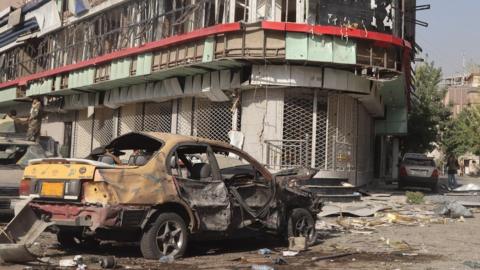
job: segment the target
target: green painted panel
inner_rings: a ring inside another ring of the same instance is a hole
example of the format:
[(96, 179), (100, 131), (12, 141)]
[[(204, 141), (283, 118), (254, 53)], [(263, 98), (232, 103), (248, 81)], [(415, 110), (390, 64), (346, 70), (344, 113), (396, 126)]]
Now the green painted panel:
[(206, 39), (204, 43), (204, 48), (202, 62), (210, 62), (214, 60), (215, 44), (215, 39), (214, 37), (210, 37)]
[(220, 61), (215, 61), (208, 63), (196, 64), (195, 66), (208, 68), (209, 69), (223, 70), (224, 69), (241, 67), (245, 65), (241, 63), (233, 60), (222, 60)]
[(62, 80), (61, 76), (57, 76), (55, 79), (55, 84), (54, 89), (55, 91), (59, 91), (61, 87), (61, 80)]
[(286, 37), (286, 59), (289, 60), (307, 60), (308, 56), (308, 35), (304, 33), (301, 33), (287, 32)]
[(113, 80), (125, 78), (130, 76), (130, 69), (132, 61), (132, 59), (130, 58), (126, 58), (118, 60), (112, 62), (111, 67), (110, 80)]
[(149, 54), (138, 55), (137, 60), (136, 75), (139, 76), (147, 75), (151, 73), (152, 66), (153, 56), (150, 52)]
[(17, 88), (15, 87), (11, 87), (13, 88), (0, 89), (0, 102), (12, 101), (13, 100), (17, 98)]
[(43, 80), (43, 81), (30, 84), (26, 92), (26, 95), (29, 96), (34, 96), (39, 95), (48, 94), (52, 91), (53, 83), (53, 78), (51, 79)]
[(407, 134), (408, 130), (407, 126), (408, 120), (407, 111), (406, 107), (398, 108), (386, 107), (386, 116), (385, 120), (377, 120), (375, 123), (375, 131), (377, 135), (403, 135)]
[(75, 71), (69, 73), (68, 82), (68, 87), (71, 88), (78, 88), (93, 84), (94, 80), (94, 72), (95, 72), (94, 68), (89, 68), (87, 69), (86, 69)]
[(354, 40), (350, 39), (343, 38), (343, 39), (335, 37), (333, 40), (333, 61), (334, 63), (345, 64), (356, 64), (356, 54), (357, 48), (356, 43)]
[(386, 81), (380, 89), (380, 93), (382, 96), (385, 104), (394, 107), (400, 107), (405, 106), (406, 101), (405, 90), (405, 79), (403, 75), (398, 79), (393, 81), (387, 82)]
[(308, 61), (329, 62), (333, 62), (333, 38), (329, 36), (325, 36), (311, 35), (308, 39)]

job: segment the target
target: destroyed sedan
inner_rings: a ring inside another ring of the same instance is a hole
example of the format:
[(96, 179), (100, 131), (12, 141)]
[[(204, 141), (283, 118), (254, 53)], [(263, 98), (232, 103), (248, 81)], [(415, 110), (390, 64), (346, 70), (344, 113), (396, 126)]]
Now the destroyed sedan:
[[(182, 257), (191, 239), (216, 239), (246, 232), (259, 231), (285, 237), (304, 237), (311, 245), (316, 239), (315, 225), (316, 215), (321, 209), (321, 203), (308, 189), (301, 187), (301, 181), (311, 175), (287, 174), (273, 175), (247, 153), (226, 143), (192, 137), (161, 133), (130, 133), (117, 138), (99, 150), (94, 151), (88, 159), (45, 159), (34, 161), (26, 168), (21, 186), (21, 195), (32, 200), (15, 219), (23, 219), (22, 227), (29, 218), (21, 217), (22, 213), (29, 213), (39, 219), (57, 233), (59, 243), (67, 248), (77, 245), (90, 245), (101, 240), (107, 240), (140, 242), (140, 250), (146, 259), (158, 259), (163, 256)], [(7, 228), (7, 233), (15, 233), (15, 220)], [(10, 235), (14, 239), (29, 238), (17, 235)]]

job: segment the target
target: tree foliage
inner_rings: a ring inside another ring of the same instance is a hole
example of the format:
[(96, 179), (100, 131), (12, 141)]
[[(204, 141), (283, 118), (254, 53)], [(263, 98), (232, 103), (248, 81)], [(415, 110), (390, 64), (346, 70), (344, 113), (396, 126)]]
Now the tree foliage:
[(452, 153), (458, 156), (468, 153), (472, 153), (480, 156), (480, 108), (478, 105), (475, 105), (464, 108), (456, 118), (453, 118), (448, 121), (442, 137), (442, 150), (447, 153)]
[(442, 72), (440, 68), (436, 68), (433, 62), (417, 65), (415, 79), (415, 86), (416, 90), (413, 98), (412, 107), (409, 113), (408, 120), (408, 134), (406, 140), (406, 147), (408, 151), (423, 153), (428, 151), (432, 151), (435, 147), (435, 142), (438, 142), (445, 127), (450, 114), (449, 110), (444, 106), (443, 101), (445, 95), (445, 91), (439, 87), (442, 76)]

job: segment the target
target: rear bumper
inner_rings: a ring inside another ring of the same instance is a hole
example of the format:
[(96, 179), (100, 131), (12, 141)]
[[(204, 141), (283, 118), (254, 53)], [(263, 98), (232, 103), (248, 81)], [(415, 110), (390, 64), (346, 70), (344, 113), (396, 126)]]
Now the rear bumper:
[(404, 185), (407, 185), (423, 187), (431, 187), (437, 184), (438, 182), (438, 178), (424, 177), (415, 177), (409, 176), (405, 177), (400, 177), (398, 181)]
[(62, 226), (85, 227), (89, 227), (92, 231), (98, 228), (119, 227), (132, 227), (141, 225), (148, 210), (143, 207), (117, 206), (97, 206), (77, 204), (62, 204), (35, 202), (28, 203), (39, 216), (46, 216), (51, 221), (55, 222), (56, 225)]

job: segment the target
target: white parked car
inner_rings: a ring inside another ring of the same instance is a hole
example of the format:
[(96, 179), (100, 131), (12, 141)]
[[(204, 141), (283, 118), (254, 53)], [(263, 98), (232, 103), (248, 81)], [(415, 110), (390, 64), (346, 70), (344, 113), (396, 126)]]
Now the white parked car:
[(399, 165), (399, 169), (398, 188), (402, 189), (407, 186), (411, 186), (422, 187), (430, 188), (433, 192), (437, 192), (438, 180), (439, 172), (434, 161), (432, 157), (428, 157), (424, 154), (412, 153), (406, 153), (401, 161)]

